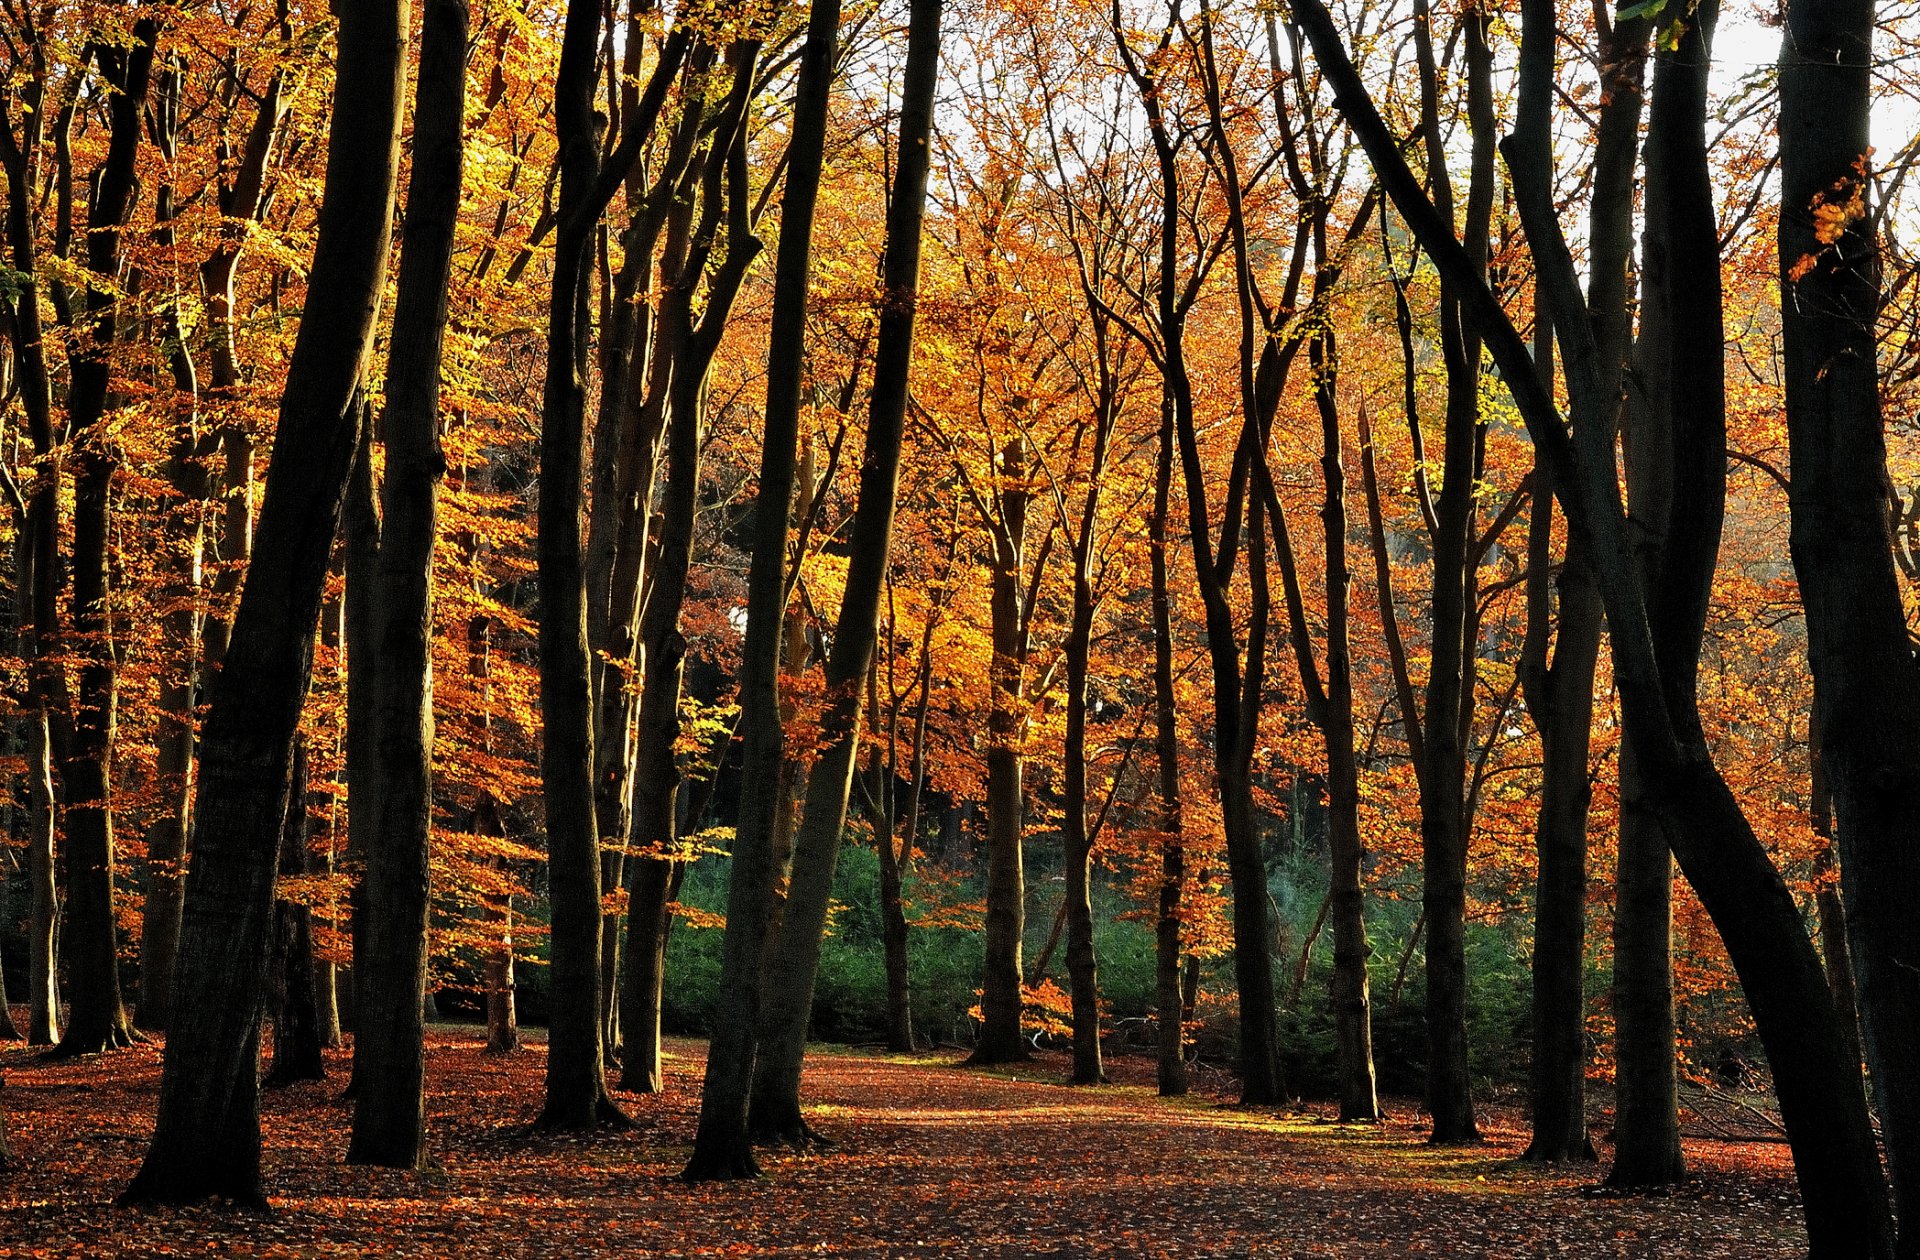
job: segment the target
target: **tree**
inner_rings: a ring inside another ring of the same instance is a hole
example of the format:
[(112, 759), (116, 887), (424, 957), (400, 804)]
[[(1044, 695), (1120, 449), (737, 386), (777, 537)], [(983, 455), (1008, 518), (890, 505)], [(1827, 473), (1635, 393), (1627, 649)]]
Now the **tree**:
[[(773, 310), (767, 366), (767, 398), (748, 585), (747, 622), (738, 686), (742, 715), (742, 782), (777, 782), (784, 754), (779, 685), (782, 613), (790, 594), (786, 566), (797, 448), (813, 226), (820, 185), (841, 10), (838, 0), (812, 0), (799, 72), (779, 249), (775, 266)], [(763, 991), (761, 970), (773, 876), (774, 793), (748, 793), (736, 828), (729, 882), (719, 1001), (715, 1009), (694, 1152), (682, 1176), (689, 1180), (734, 1179), (758, 1174), (748, 1135), (748, 1110)]]
[(375, 664), (369, 705), (371, 774), (352, 788), (372, 791), (362, 816), (373, 824), (373, 834), (362, 838), (365, 866), (356, 1022), (355, 1107), (348, 1162), (417, 1169), (429, 1165), (424, 1100), (424, 1024), (430, 884), (429, 851), (433, 809), (432, 603), (439, 489), (447, 465), (439, 443), (441, 368), (448, 314), (448, 283), (462, 188), (468, 23), (466, 0), (428, 0), (423, 19), (410, 171), (382, 428), (386, 453), (379, 535), (370, 588), (348, 593), (370, 605), (368, 642)]
[(306, 307), (289, 366), (250, 574), (234, 618), (232, 640), (211, 688), (175, 984), (176, 1011), (186, 1012), (167, 1043), (158, 1121), (141, 1170), (122, 1197), (128, 1202), (187, 1202), (215, 1196), (262, 1203), (257, 1068), (261, 999), (271, 947), (273, 883), (297, 729), (328, 565), (359, 432), (358, 399), (385, 277), (397, 167), (408, 14), (403, 0), (344, 0), (338, 7), (336, 87), (326, 179)]
[(1781, 61), (1779, 257), (1791, 478), (1792, 555), (1805, 606), (1821, 762), (1831, 792), (1847, 923), (1874, 1093), (1883, 1127), (1904, 1256), (1920, 1254), (1920, 1070), (1903, 1050), (1920, 1028), (1920, 978), (1910, 961), (1920, 954), (1920, 929), (1909, 909), (1920, 884), (1920, 855), (1911, 844), (1920, 797), (1915, 707), (1920, 685), (1893, 555), (1876, 334), (1882, 298), (1877, 221), (1869, 170), (1875, 6), (1868, 0), (1831, 5), (1789, 4)]
[[(896, 167), (890, 191), (871, 399), (858, 502), (849, 538), (849, 568), (825, 679), (830, 707), (822, 722), (823, 746), (808, 774), (804, 810), (794, 846), (794, 875), (780, 923), (754, 1074), (749, 1123), (757, 1133), (804, 1138), (805, 1126), (799, 1115), (800, 1070), (834, 868), (843, 829), (861, 735), (861, 688), (873, 663), (879, 607), (889, 564), (912, 355), (944, 0), (912, 0), (902, 84)], [(709, 1179), (698, 1144), (685, 1176), (692, 1180)]]

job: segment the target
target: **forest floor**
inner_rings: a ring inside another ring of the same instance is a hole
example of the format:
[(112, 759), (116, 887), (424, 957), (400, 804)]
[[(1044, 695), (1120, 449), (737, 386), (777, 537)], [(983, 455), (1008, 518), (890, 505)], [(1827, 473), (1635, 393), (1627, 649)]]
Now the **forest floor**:
[(0, 1256), (465, 1257), (601, 1254), (684, 1256), (829, 1254), (847, 1256), (1677, 1257), (1761, 1260), (1805, 1254), (1796, 1195), (1784, 1145), (1690, 1142), (1691, 1182), (1662, 1198), (1606, 1198), (1589, 1193), (1595, 1170), (1547, 1171), (1516, 1163), (1525, 1136), (1516, 1113), (1491, 1108), (1486, 1145), (1470, 1149), (1430, 1149), (1409, 1103), (1384, 1125), (1360, 1128), (1326, 1123), (1322, 1107), (1287, 1115), (1222, 1105), (1225, 1076), (1207, 1076), (1195, 1097), (1167, 1102), (1154, 1096), (1150, 1060), (1115, 1059), (1111, 1089), (1063, 1087), (1064, 1056), (1045, 1056), (1010, 1073), (959, 1069), (954, 1052), (899, 1058), (826, 1047), (810, 1057), (805, 1085), (814, 1124), (840, 1143), (822, 1154), (767, 1154), (762, 1182), (689, 1187), (676, 1181), (695, 1122), (703, 1044), (672, 1041), (666, 1094), (621, 1097), (637, 1124), (631, 1132), (582, 1138), (529, 1134), (542, 1086), (543, 1045), (506, 1059), (481, 1055), (472, 1029), (434, 1028), (428, 1064), (433, 1145), (444, 1170), (416, 1176), (344, 1165), (346, 1058), (330, 1055), (331, 1079), (267, 1093), (265, 1177), (274, 1212), (118, 1210), (110, 1200), (134, 1173), (152, 1127), (160, 1058), (151, 1044), (102, 1059), (43, 1066), (18, 1045), (0, 1052), (15, 1169), (0, 1176)]

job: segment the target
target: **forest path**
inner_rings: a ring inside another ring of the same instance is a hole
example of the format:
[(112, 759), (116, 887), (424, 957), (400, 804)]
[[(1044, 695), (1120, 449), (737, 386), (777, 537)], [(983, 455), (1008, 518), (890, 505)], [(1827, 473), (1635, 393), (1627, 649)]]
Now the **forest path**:
[(1388, 1125), (1363, 1129), (1222, 1106), (1211, 1097), (1164, 1101), (1153, 1096), (1149, 1060), (1115, 1060), (1116, 1085), (1096, 1091), (1063, 1087), (1064, 1055), (1000, 1074), (958, 1069), (954, 1053), (898, 1059), (827, 1048), (809, 1057), (807, 1088), (813, 1122), (841, 1145), (821, 1155), (767, 1154), (761, 1183), (686, 1187), (671, 1178), (684, 1161), (697, 1107), (702, 1043), (672, 1041), (666, 1095), (621, 1098), (638, 1123), (634, 1133), (577, 1139), (525, 1134), (539, 1104), (545, 1047), (505, 1059), (480, 1055), (474, 1030), (435, 1027), (428, 1060), (433, 1143), (445, 1171), (417, 1177), (341, 1164), (350, 1112), (337, 1098), (348, 1073), (344, 1055), (329, 1055), (333, 1078), (267, 1095), (265, 1179), (277, 1212), (268, 1219), (212, 1209), (131, 1212), (109, 1206), (143, 1153), (158, 1086), (158, 1051), (150, 1045), (104, 1059), (42, 1066), (17, 1045), (0, 1053), (4, 1106), (19, 1167), (0, 1177), (0, 1256), (447, 1256), (641, 1255), (1450, 1257), (1799, 1257), (1805, 1244), (1783, 1145), (1689, 1144), (1696, 1179), (1662, 1199), (1593, 1198), (1581, 1193), (1596, 1174), (1541, 1171), (1513, 1162), (1525, 1139), (1509, 1115), (1494, 1115), (1486, 1147), (1463, 1151), (1426, 1148), (1418, 1118), (1404, 1107)]

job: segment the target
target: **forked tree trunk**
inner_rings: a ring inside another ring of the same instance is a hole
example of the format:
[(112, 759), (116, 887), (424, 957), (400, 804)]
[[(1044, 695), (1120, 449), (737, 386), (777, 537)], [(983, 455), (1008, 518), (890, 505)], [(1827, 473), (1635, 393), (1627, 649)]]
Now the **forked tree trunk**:
[(372, 833), (365, 842), (364, 947), (356, 969), (360, 976), (353, 1125), (347, 1162), (413, 1169), (429, 1167), (424, 1092), (434, 718), (432, 701), (433, 567), (440, 485), (447, 465), (439, 443), (441, 367), (448, 312), (448, 282), (462, 186), (468, 16), (466, 0), (427, 0), (423, 19), (411, 166), (402, 239), (383, 425), (386, 453), (379, 546), (371, 588), (348, 596), (371, 601), (370, 646), (379, 659), (368, 716), (372, 722)]
[(795, 845), (794, 871), (767, 988), (759, 1055), (752, 1082), (750, 1129), (758, 1136), (803, 1143), (810, 1135), (800, 1111), (801, 1066), (830, 895), (860, 743), (862, 723), (861, 689), (874, 660), (879, 610), (889, 564), (913, 346), (943, 0), (912, 0), (902, 82), (897, 165), (889, 196), (873, 386), (856, 509), (849, 536), (849, 567), (825, 676), (829, 707), (822, 721), (822, 747), (808, 774), (805, 807)]
[[(748, 578), (747, 619), (739, 675), (743, 783), (772, 783), (784, 757), (779, 685), (782, 614), (787, 600), (787, 562), (805, 348), (813, 224), (820, 186), (841, 10), (839, 0), (812, 0), (796, 90), (779, 248), (775, 266), (760, 475)], [(773, 793), (743, 793), (732, 856), (720, 976), (694, 1150), (681, 1177), (692, 1182), (757, 1176), (748, 1130), (748, 1111), (763, 986), (761, 966), (772, 877)]]
[(276, 851), (286, 808), (294, 738), (311, 673), (311, 653), (329, 561), (360, 426), (355, 406), (384, 284), (396, 177), (408, 14), (404, 0), (339, 0), (335, 96), (327, 170), (308, 297), (289, 367), (251, 572), (237, 610), (226, 660), (214, 679), (203, 736), (195, 831), (175, 981), (176, 1019), (168, 1040), (157, 1124), (141, 1170), (122, 1198), (139, 1202), (188, 1202), (219, 1195), (244, 1203), (262, 1203), (257, 1070), (261, 999), (270, 953)]

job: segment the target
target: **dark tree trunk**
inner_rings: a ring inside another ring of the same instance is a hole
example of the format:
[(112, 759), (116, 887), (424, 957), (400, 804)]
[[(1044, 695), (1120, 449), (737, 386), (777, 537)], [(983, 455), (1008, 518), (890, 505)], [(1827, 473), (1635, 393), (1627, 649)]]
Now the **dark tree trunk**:
[[(165, 318), (166, 351), (176, 394), (175, 434), (164, 472), (177, 501), (167, 510), (161, 624), (164, 655), (158, 685), (158, 728), (155, 735), (155, 778), (161, 797), (146, 830), (146, 895), (142, 910), (137, 1021), (143, 1029), (164, 1030), (169, 1015), (174, 954), (177, 948), (191, 806), (191, 786), (195, 728), (195, 679), (199, 665), (201, 562), (204, 533), (201, 515), (211, 488), (201, 456), (198, 408), (198, 380), (181, 315), (176, 310)], [(162, 70), (149, 129), (163, 157), (171, 162), (176, 155), (184, 68), (176, 57)], [(156, 191), (154, 241), (165, 250), (175, 241), (173, 222), (178, 210), (171, 182), (163, 182)]]
[(88, 333), (70, 351), (69, 431), (75, 444), (71, 621), (78, 687), (68, 714), (61, 715), (56, 744), (66, 815), (67, 928), (63, 945), (69, 973), (70, 1005), (67, 1027), (52, 1053), (61, 1056), (95, 1053), (129, 1045), (134, 1036), (121, 999), (115, 907), (112, 766), (118, 692), (118, 666), (109, 604), (111, 580), (112, 482), (119, 461), (114, 444), (100, 433), (110, 399), (111, 371), (107, 350), (118, 340), (120, 317), (114, 284), (121, 268), (123, 234), (135, 193), (136, 163), (158, 32), (153, 19), (137, 20), (130, 47), (97, 46), (94, 57), (110, 87), (108, 152), (92, 179), (85, 252), (90, 275), (85, 305)]
[[(1458, 285), (1467, 317), (1485, 338), (1543, 461), (1552, 470), (1573, 534), (1589, 546), (1607, 614), (1617, 687), (1670, 845), (1719, 930), (1738, 971), (1769, 1058), (1801, 1185), (1812, 1251), (1818, 1257), (1890, 1256), (1891, 1223), (1857, 1066), (1849, 1062), (1819, 961), (1792, 898), (1711, 761), (1693, 706), (1692, 690), (1723, 506), (1725, 468), (1724, 417), (1711, 407), (1674, 408), (1689, 419), (1675, 444), (1676, 509), (1663, 576), (1670, 613), (1653, 623), (1636, 573), (1617, 491), (1612, 418), (1619, 392), (1606, 378), (1551, 197), (1552, 4), (1528, 0), (1520, 117), (1506, 151), (1540, 286), (1567, 358), (1575, 425), (1569, 435), (1522, 339), (1399, 153), (1396, 139), (1374, 108), (1322, 0), (1296, 0), (1294, 8), (1342, 109), (1389, 194), (1437, 268)], [(1692, 270), (1675, 291), (1712, 304), (1707, 318), (1676, 319), (1675, 357), (1701, 378), (1690, 388), (1717, 392), (1720, 374), (1700, 366), (1719, 363), (1717, 239), (1683, 252)], [(1677, 57), (1705, 77), (1704, 43)], [(1687, 239), (1700, 229), (1694, 207)]]
[(6, 239), (16, 287), (9, 304), (15, 381), (35, 457), (41, 462), (25, 492), (26, 510), (15, 540), (16, 607), (20, 654), (28, 667), (32, 703), (26, 718), (27, 773), (29, 797), (26, 865), (29, 885), (30, 1045), (54, 1045), (59, 1039), (59, 1006), (56, 948), (58, 910), (54, 843), (56, 796), (51, 757), (49, 658), (58, 649), (57, 582), (60, 465), (55, 456), (52, 383), (46, 359), (38, 264), (36, 156), (46, 136), (45, 83), (36, 77), (20, 84), (18, 99), (22, 135), (15, 137), (11, 112), (0, 127), (0, 161), (7, 175)]
[(551, 287), (538, 487), (537, 558), (540, 696), (543, 735), (541, 770), (546, 813), (551, 914), (550, 1017), (545, 1100), (538, 1123), (543, 1128), (581, 1130), (626, 1120), (608, 1095), (604, 1073), (601, 967), (601, 862), (594, 788), (595, 756), (582, 523), (591, 245), (605, 200), (593, 109), (601, 8), (584, 0), (570, 0), (554, 90), (560, 190)]
[(1620, 770), (1620, 813), (1613, 936), (1614, 966), (1612, 1000), (1615, 1027), (1616, 1091), (1613, 1164), (1608, 1174), (1609, 1184), (1634, 1187), (1665, 1185), (1685, 1179), (1685, 1161), (1680, 1141), (1671, 956), (1672, 917), (1671, 910), (1672, 862), (1667, 841), (1630, 747), (1622, 747)]
[(899, 837), (893, 836), (890, 817), (885, 835), (880, 835), (882, 943), (886, 976), (888, 1049), (898, 1054), (915, 1051), (909, 968), (909, 934), (904, 901), (904, 884), (911, 872), (927, 776), (926, 744), (931, 703), (933, 638), (945, 596), (936, 591), (934, 608), (930, 610), (922, 631), (914, 685), (919, 694), (908, 773), (908, 798)]
[[(784, 757), (779, 686), (782, 614), (787, 600), (788, 535), (796, 468), (814, 218), (820, 186), (841, 8), (838, 0), (812, 0), (795, 98), (779, 247), (775, 266), (761, 463), (748, 581), (747, 622), (739, 676), (742, 737), (742, 782), (766, 784), (776, 780)], [(746, 1178), (758, 1174), (748, 1132), (748, 1110), (762, 998), (762, 964), (772, 877), (773, 793), (743, 793), (732, 856), (721, 967), (694, 1151), (681, 1177), (691, 1181)]]
[[(1570, 545), (1558, 576), (1557, 636), (1549, 663), (1553, 589), (1551, 544), (1554, 488), (1548, 470), (1535, 466), (1528, 549), (1527, 628), (1522, 667), (1523, 687), (1542, 742), (1541, 800), (1536, 825), (1537, 876), (1533, 976), (1532, 1136), (1524, 1158), (1544, 1164), (1595, 1159), (1586, 1119), (1585, 917), (1593, 686), (1604, 617), (1585, 548)], [(1595, 183), (1589, 226), (1594, 249), (1587, 303), (1599, 353), (1612, 372), (1623, 369), (1632, 330), (1626, 288), (1633, 245), (1633, 197), (1648, 36), (1646, 20), (1617, 21), (1607, 37), (1601, 69), (1603, 96), (1593, 164)], [(1536, 317), (1536, 361), (1546, 377), (1552, 366), (1552, 320)]]
[(386, 450), (379, 547), (371, 588), (348, 593), (370, 603), (370, 646), (378, 658), (371, 705), (372, 834), (363, 838), (366, 867), (356, 1044), (355, 1105), (347, 1162), (413, 1169), (429, 1167), (424, 1095), (424, 1024), (430, 896), (429, 844), (433, 812), (432, 589), (439, 489), (446, 465), (439, 443), (439, 393), (453, 240), (461, 201), (468, 25), (467, 0), (427, 0), (423, 21), (411, 162), (382, 427)]
[[(271, 1015), (273, 1027), (273, 1058), (264, 1083), (272, 1088), (326, 1077), (314, 989), (315, 973), (310, 907), (286, 900), (275, 900), (275, 954), (271, 984), (275, 1004)], [(305, 737), (296, 737), (286, 813), (277, 860), (280, 877), (300, 877), (309, 873), (309, 802)]]
[(1025, 485), (1027, 453), (1024, 440), (1016, 435), (1003, 449), (1000, 480), (1003, 485), (1000, 521), (988, 523), (995, 533), (991, 585), (992, 688), (986, 735), (988, 872), (986, 886), (985, 962), (981, 1003), (982, 1023), (968, 1064), (987, 1065), (1025, 1060), (1031, 1054), (1021, 1030), (1022, 990), (1021, 950), (1025, 927), (1024, 834), (1024, 741), (1027, 715), (1024, 695), (1027, 628), (1024, 593), (1027, 517), (1031, 494)]
[(1779, 235), (1787, 413), (1791, 460), (1792, 555), (1804, 599), (1823, 763), (1832, 797), (1847, 923), (1874, 1096), (1882, 1123), (1903, 1256), (1920, 1256), (1920, 1068), (1912, 1049), (1920, 1033), (1920, 919), (1912, 912), (1920, 888), (1920, 676), (1907, 627), (1890, 534), (1890, 490), (1875, 351), (1881, 296), (1877, 207), (1868, 204), (1876, 6), (1869, 0), (1819, 4), (1790, 3), (1781, 66), (1780, 156), (1783, 181)]
[[(1464, 792), (1472, 696), (1467, 626), (1475, 596), (1472, 535), (1479, 424), (1480, 340), (1463, 322), (1457, 283), (1443, 279), (1439, 322), (1447, 382), (1441, 486), (1436, 497), (1429, 674), (1422, 709), (1424, 763), (1419, 773), (1426, 953), (1427, 1103), (1432, 1119), (1431, 1140), (1437, 1143), (1472, 1143), (1480, 1140), (1472, 1100), (1467, 1031), (1468, 981), (1465, 958), (1466, 861), (1470, 821)], [(1477, 278), (1485, 273), (1489, 199), (1494, 171), (1486, 13), (1472, 11), (1462, 17), (1473, 137), (1465, 242)], [(1416, 37), (1421, 43), (1423, 119), (1427, 127), (1428, 183), (1440, 214), (1451, 217), (1453, 201), (1444, 145), (1440, 140), (1428, 12), (1422, 3), (1416, 12)]]
[(360, 425), (355, 405), (384, 285), (397, 161), (407, 26), (406, 5), (398, 0), (341, 0), (329, 157), (309, 293), (288, 372), (251, 572), (234, 619), (232, 641), (211, 687), (175, 986), (177, 1019), (168, 1040), (157, 1124), (143, 1167), (123, 1197), (130, 1201), (188, 1202), (218, 1195), (246, 1203), (262, 1202), (257, 1070), (261, 999), (270, 954), (275, 854), (286, 808), (294, 738), (311, 671), (311, 652), (329, 561)]
[(809, 770), (804, 811), (795, 844), (794, 871), (767, 987), (759, 1054), (752, 1081), (750, 1124), (755, 1135), (804, 1142), (810, 1136), (800, 1112), (801, 1067), (834, 871), (844, 826), (862, 728), (860, 690), (873, 664), (881, 599), (889, 565), (913, 347), (943, 0), (912, 0), (902, 81), (897, 164), (889, 196), (873, 386), (857, 502), (848, 542), (849, 567), (825, 676), (830, 705), (822, 721), (822, 749)]
[(673, 860), (638, 854), (629, 860), (627, 965), (622, 980), (624, 1049), (620, 1087), (638, 1093), (659, 1093), (665, 1089), (660, 1037), (663, 991), (670, 916), (669, 908), (677, 865)]
[(1181, 911), (1187, 878), (1181, 800), (1176, 691), (1174, 687), (1174, 653), (1167, 541), (1174, 457), (1173, 401), (1169, 393), (1162, 400), (1153, 507), (1149, 527), (1151, 606), (1154, 642), (1155, 746), (1160, 815), (1162, 866), (1156, 917), (1156, 973), (1157, 1085), (1160, 1096), (1179, 1097), (1188, 1092), (1184, 1026), (1186, 1007), (1181, 980), (1183, 945)]

